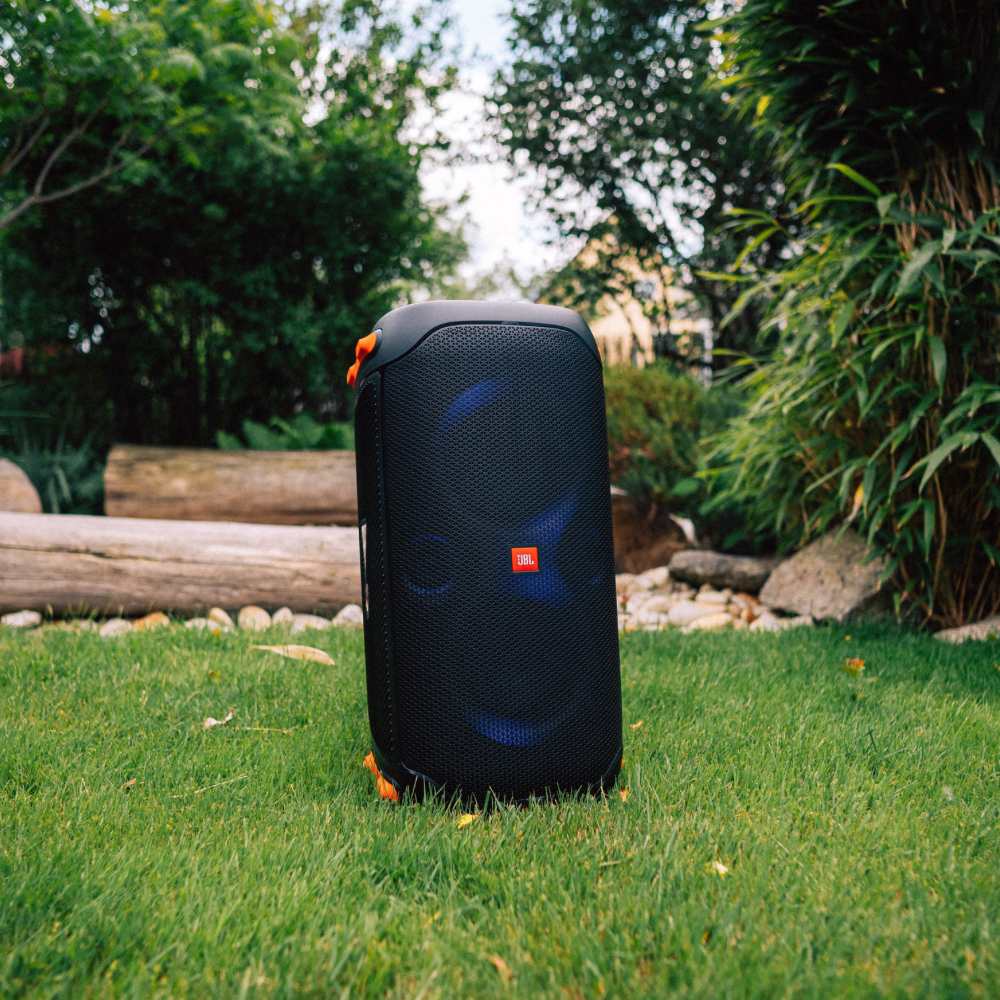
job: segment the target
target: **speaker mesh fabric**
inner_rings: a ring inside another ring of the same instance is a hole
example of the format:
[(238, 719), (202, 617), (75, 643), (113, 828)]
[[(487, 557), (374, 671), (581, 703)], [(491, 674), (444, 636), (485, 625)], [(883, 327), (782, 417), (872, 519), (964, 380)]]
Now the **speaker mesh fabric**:
[[(488, 790), (511, 799), (598, 783), (621, 744), (621, 696), (604, 397), (601, 364), (574, 333), (556, 328), (491, 324), (445, 326), (383, 371), (382, 390), (386, 515), (392, 558), (390, 564), (399, 755), (406, 767), (482, 801)], [(510, 549), (516, 546), (538, 547), (539, 572), (512, 573)]]
[(394, 758), (396, 749), (392, 720), (392, 681), (390, 672), (386, 556), (384, 545), (383, 497), (380, 464), (380, 420), (379, 379), (377, 375), (364, 385), (357, 401), (355, 416), (355, 430), (360, 446), (357, 450), (357, 463), (359, 522), (364, 525), (363, 542), (364, 603), (365, 617), (364, 627), (369, 717), (373, 741), (385, 757)]

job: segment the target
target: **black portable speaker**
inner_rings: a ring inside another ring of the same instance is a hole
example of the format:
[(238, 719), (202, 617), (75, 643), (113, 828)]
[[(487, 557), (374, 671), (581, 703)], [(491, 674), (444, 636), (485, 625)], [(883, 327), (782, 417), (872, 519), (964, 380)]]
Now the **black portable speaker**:
[(391, 311), (360, 341), (348, 381), (356, 387), (356, 451), (368, 706), (375, 764), (397, 791), (439, 789), (482, 803), (489, 794), (506, 801), (612, 787), (622, 761), (621, 696), (606, 420), (601, 360), (590, 329), (575, 311), (551, 306), (450, 301), (417, 304)]

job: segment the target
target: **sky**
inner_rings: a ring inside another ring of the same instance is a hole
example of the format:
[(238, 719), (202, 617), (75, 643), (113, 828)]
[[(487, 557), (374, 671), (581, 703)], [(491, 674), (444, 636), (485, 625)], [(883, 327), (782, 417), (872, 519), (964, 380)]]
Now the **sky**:
[[(467, 281), (509, 260), (523, 281), (571, 258), (576, 248), (560, 241), (542, 213), (532, 213), (526, 204), (530, 182), (514, 177), (511, 169), (501, 162), (483, 162), (456, 166), (428, 165), (422, 177), (427, 197), (452, 202), (465, 192), (468, 199), (458, 212), (469, 216), (470, 261), (463, 269)], [(451, 8), (456, 27), (456, 39), (461, 39), (460, 68), (463, 92), (451, 94), (443, 105), (442, 129), (451, 137), (484, 153), (497, 152), (492, 143), (484, 139), (482, 100), (497, 68), (510, 58), (505, 41), (508, 31), (504, 17), (511, 0), (452, 0)], [(505, 289), (505, 298), (515, 295), (513, 287)]]

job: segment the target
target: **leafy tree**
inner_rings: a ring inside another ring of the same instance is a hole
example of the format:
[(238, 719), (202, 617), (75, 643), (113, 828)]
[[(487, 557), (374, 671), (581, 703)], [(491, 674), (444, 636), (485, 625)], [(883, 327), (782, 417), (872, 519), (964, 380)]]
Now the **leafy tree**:
[(885, 0), (821, 6), (806, 0), (749, 0), (726, 24), (734, 91), (747, 119), (774, 142), (797, 207), (791, 218), (759, 216), (757, 237), (797, 224), (797, 253), (786, 262), (756, 275), (740, 301), (767, 303), (765, 327), (781, 339), (776, 351), (751, 379), (758, 393), (745, 419), (732, 427), (717, 456), (718, 502), (747, 501), (752, 524), (776, 530), (788, 546), (804, 543), (834, 525), (850, 523), (891, 558), (884, 579), (896, 578), (900, 605), (918, 609), (932, 625), (958, 625), (1000, 610), (1000, 179), (998, 175), (1000, 8), (985, 0)]
[[(576, 287), (580, 300), (599, 298), (601, 288), (630, 282), (620, 263), (637, 257), (646, 269), (660, 269), (667, 280), (675, 273), (708, 309), (716, 329), (736, 300), (730, 281), (717, 275), (746, 259), (765, 265), (774, 261), (784, 243), (784, 233), (749, 245), (728, 226), (732, 210), (774, 210), (782, 199), (782, 187), (764, 149), (748, 126), (730, 113), (730, 91), (709, 85), (720, 75), (719, 47), (705, 31), (710, 6), (701, 0), (516, 0), (512, 10), (514, 63), (499, 76), (487, 109), (496, 133), (514, 166), (540, 170), (540, 198), (564, 234), (585, 237), (597, 251), (596, 265), (559, 279)], [(722, 347), (750, 348), (757, 331), (752, 309), (727, 326)]]
[[(418, 103), (431, 102), (452, 83), (450, 74), (433, 70), (441, 45), (433, 28), (405, 53), (399, 25), (381, 16), (376, 5), (354, 4), (333, 22), (333, 46), (319, 44), (330, 23), (306, 19), (283, 27), (283, 10), (237, 0), (222, 5), (196, 0), (156, 7), (155, 23), (187, 74), (177, 93), (190, 125), (159, 140), (144, 159), (76, 197), (34, 206), (6, 231), (0, 247), (6, 329), (35, 345), (34, 370), (52, 386), (64, 381), (70, 393), (114, 400), (112, 435), (120, 440), (211, 445), (218, 431), (235, 431), (244, 419), (287, 418), (304, 409), (335, 416), (348, 402), (343, 379), (357, 335), (415, 286), (431, 284), (462, 256), (463, 241), (440, 227), (440, 213), (421, 203), (418, 171), (423, 146), (401, 136)], [(221, 50), (234, 74), (217, 81), (201, 64)]]
[[(252, 51), (250, 43), (255, 15), (249, 10), (220, 6), (200, 10), (198, 24), (178, 5), (153, 8), (144, 2), (120, 8), (96, 7), (91, 11), (71, 0), (15, 0), (0, 7), (0, 67), (5, 75), (0, 142), (0, 229), (5, 228), (31, 208), (74, 196), (129, 168), (135, 177), (138, 163), (164, 137), (207, 128), (218, 115), (248, 113), (254, 103), (244, 84), (248, 76), (291, 75), (287, 63)], [(187, 19), (187, 31), (178, 32), (178, 20)]]

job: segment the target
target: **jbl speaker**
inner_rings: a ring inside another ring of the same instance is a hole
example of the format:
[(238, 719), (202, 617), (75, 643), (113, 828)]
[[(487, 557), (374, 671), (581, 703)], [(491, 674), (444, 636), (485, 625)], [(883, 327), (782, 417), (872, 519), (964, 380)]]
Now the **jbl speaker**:
[(600, 356), (589, 328), (576, 312), (551, 306), (450, 301), (415, 304), (389, 312), (360, 343), (348, 380), (356, 389), (356, 457), (368, 702), (374, 757), (384, 794), (440, 789), (481, 803), (490, 795), (505, 801), (611, 788), (623, 754), (620, 676), (605, 403)]

